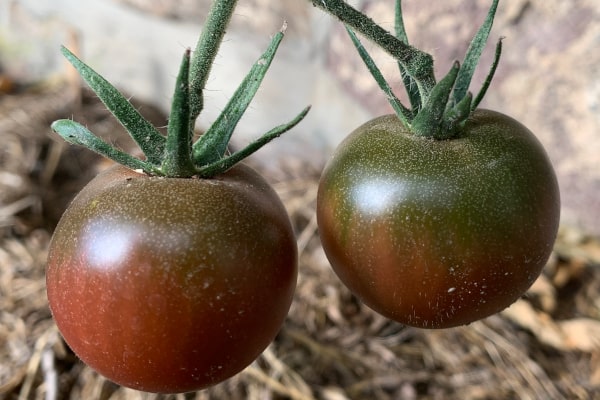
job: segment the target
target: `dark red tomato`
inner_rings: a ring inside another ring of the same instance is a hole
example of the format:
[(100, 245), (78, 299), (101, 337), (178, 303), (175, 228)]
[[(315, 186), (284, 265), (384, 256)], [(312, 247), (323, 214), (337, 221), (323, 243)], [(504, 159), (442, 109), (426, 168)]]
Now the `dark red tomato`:
[(84, 362), (114, 382), (143, 391), (170, 393), (197, 390), (222, 381), (239, 372), (254, 360), (274, 338), (288, 313), (295, 288), (297, 275), (297, 246), (287, 213), (275, 192), (257, 173), (247, 167), (239, 165), (213, 179), (186, 179), (151, 177), (117, 166), (99, 175), (82, 190), (65, 212), (55, 231), (49, 250), (47, 274), (47, 290), (50, 307), (58, 327), (67, 343)]
[(551, 252), (558, 228), (560, 208), (559, 190), (553, 169), (542, 146), (529, 130), (516, 121), (502, 114), (478, 109), (467, 122), (462, 138), (442, 141), (417, 137), (404, 128), (395, 116), (383, 116), (364, 124), (343, 141), (325, 168), (319, 186), (317, 206), (318, 225), (325, 253), (338, 276), (364, 303), (384, 316), (408, 325), (427, 328), (445, 328), (469, 323), (502, 310), (521, 296), (539, 275)]

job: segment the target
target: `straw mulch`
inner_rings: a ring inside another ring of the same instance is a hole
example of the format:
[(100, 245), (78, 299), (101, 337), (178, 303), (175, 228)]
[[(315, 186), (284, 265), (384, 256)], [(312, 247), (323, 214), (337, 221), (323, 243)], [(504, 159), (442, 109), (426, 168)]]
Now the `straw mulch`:
[[(132, 399), (329, 399), (600, 399), (600, 243), (576, 231), (562, 228), (554, 253), (544, 273), (527, 295), (506, 311), (469, 326), (446, 330), (418, 330), (385, 320), (361, 304), (335, 278), (319, 245), (314, 210), (318, 171), (307, 171), (300, 160), (285, 164), (278, 176), (268, 176), (287, 206), (297, 232), (300, 255), (300, 273), (295, 301), (279, 336), (257, 361), (237, 376), (209, 390), (183, 395), (158, 395), (142, 393), (114, 385), (83, 365), (64, 344), (51, 319), (45, 294), (44, 267), (48, 242), (53, 228), (72, 196), (104, 165), (94, 154), (64, 144), (49, 131), (50, 121), (74, 115), (94, 131), (127, 148), (121, 130), (94, 97), (57, 84), (0, 94), (0, 320), (0, 399)], [(139, 109), (161, 126), (166, 118), (146, 104)]]

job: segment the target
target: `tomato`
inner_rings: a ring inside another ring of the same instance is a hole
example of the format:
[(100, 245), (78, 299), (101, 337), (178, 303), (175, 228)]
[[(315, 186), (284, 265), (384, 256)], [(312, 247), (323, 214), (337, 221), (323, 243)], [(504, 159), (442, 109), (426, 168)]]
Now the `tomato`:
[(76, 197), (59, 222), (50, 245), (47, 270), (47, 290), (50, 307), (58, 327), (68, 345), (87, 364), (114, 382), (136, 389), (153, 392), (184, 392), (204, 388), (234, 375), (251, 363), (275, 337), (289, 310), (297, 280), (297, 249), (294, 234), (285, 209), (273, 189), (252, 169), (239, 164), (213, 179), (151, 177), (120, 166), (113, 167), (92, 180)]
[(466, 122), (460, 139), (434, 140), (413, 135), (394, 115), (379, 117), (359, 127), (343, 141), (325, 167), (318, 188), (317, 211), (318, 224), (324, 250), (336, 274), (365, 304), (386, 317), (408, 325), (426, 328), (445, 328), (466, 324), (502, 310), (521, 296), (539, 275), (552, 250), (558, 227), (560, 210), (559, 190), (554, 171), (542, 146), (529, 130), (508, 116), (488, 110), (476, 110)]

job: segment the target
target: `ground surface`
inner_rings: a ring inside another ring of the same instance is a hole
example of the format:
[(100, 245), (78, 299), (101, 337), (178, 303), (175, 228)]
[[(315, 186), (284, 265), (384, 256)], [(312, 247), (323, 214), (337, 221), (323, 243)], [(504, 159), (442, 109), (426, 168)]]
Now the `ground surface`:
[[(503, 313), (461, 328), (431, 331), (405, 327), (380, 317), (353, 298), (332, 273), (320, 247), (314, 216), (314, 207), (318, 172), (307, 169), (300, 160), (289, 160), (278, 175), (268, 176), (287, 206), (297, 232), (300, 255), (300, 273), (295, 301), (280, 335), (255, 363), (232, 379), (212, 389), (187, 395), (161, 396), (124, 389), (110, 383), (79, 362), (62, 341), (50, 317), (45, 292), (44, 269), (47, 245), (53, 228), (71, 197), (105, 164), (89, 152), (66, 146), (49, 132), (50, 121), (74, 115), (94, 131), (127, 148), (119, 128), (93, 97), (74, 86), (50, 85), (28, 88), (12, 88), (8, 79), (0, 85), (0, 319), (0, 399), (14, 400), (39, 399), (329, 399), (600, 399), (600, 244), (584, 233), (562, 227), (554, 252), (544, 273), (525, 297)], [(164, 125), (165, 118), (148, 106), (140, 105), (142, 112), (151, 117), (157, 125)]]

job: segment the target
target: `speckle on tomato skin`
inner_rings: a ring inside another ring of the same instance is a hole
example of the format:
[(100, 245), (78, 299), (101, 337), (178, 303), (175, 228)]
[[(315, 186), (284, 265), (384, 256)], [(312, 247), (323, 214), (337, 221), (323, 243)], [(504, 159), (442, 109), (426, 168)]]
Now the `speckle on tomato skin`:
[(442, 328), (465, 324), (503, 309), (519, 297), (539, 274), (550, 253), (557, 232), (560, 209), (560, 198), (554, 173), (542, 146), (527, 129), (509, 117), (491, 111), (477, 110), (466, 125), (466, 135), (456, 140), (438, 141), (412, 136), (393, 115), (376, 118), (356, 130), (340, 145), (326, 166), (320, 181), (317, 203), (317, 216), (322, 243), (327, 256), (340, 279), (369, 306), (385, 316), (410, 325), (432, 328)]
[(53, 236), (48, 259), (47, 282), (49, 303), (59, 329), (70, 346), (81, 359), (109, 379), (126, 386), (146, 391), (169, 393), (198, 390), (228, 378), (251, 363), (275, 336), (284, 320), (292, 300), (297, 278), (297, 254), (295, 237), (284, 207), (275, 193), (258, 174), (240, 164), (218, 180), (152, 178), (118, 166), (101, 174), (82, 190), (65, 213)]

